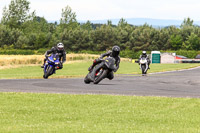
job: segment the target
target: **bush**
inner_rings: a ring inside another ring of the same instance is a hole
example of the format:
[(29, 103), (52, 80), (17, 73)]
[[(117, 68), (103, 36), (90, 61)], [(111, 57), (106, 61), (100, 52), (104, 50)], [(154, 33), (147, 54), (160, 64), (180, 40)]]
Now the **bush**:
[(35, 51), (31, 50), (26, 50), (12, 49), (7, 50), (3, 49), (0, 49), (0, 54), (3, 55), (34, 55), (35, 53)]
[(135, 52), (130, 50), (125, 50), (120, 52), (120, 56), (126, 58), (138, 59), (142, 53), (142, 51)]
[[(3, 55), (43, 55), (48, 49), (29, 50), (13, 49), (0, 49), (0, 54)], [(200, 55), (200, 51), (195, 51), (191, 50), (191, 51), (184, 50), (181, 50), (177, 51), (159, 51), (162, 53), (176, 53), (176, 55), (180, 55), (185, 56), (189, 58), (195, 58), (199, 53)], [(124, 58), (127, 58), (138, 59), (142, 53), (142, 51), (135, 52), (130, 50), (124, 50), (120, 52), (120, 56)], [(69, 54), (70, 53), (75, 53), (82, 54), (80, 53), (87, 54), (91, 54), (102, 55), (100, 54), (104, 53), (108, 51), (88, 51), (85, 50), (81, 51), (65, 51)], [(152, 51), (147, 51), (147, 54), (150, 54), (151, 52)]]
[(198, 54), (200, 52), (196, 51), (192, 51), (180, 50), (181, 51), (176, 51), (177, 56), (178, 55), (181, 55), (185, 56), (189, 58), (195, 58)]
[[(81, 54), (79, 53), (90, 54), (98, 54), (96, 55), (101, 54), (106, 52), (108, 51), (97, 51), (85, 50), (81, 50), (83, 51), (71, 52), (73, 53), (77, 53)], [(69, 53), (68, 51), (67, 53)]]
[(45, 54), (45, 52), (49, 49), (38, 49), (37, 51), (36, 49), (36, 54), (41, 55)]

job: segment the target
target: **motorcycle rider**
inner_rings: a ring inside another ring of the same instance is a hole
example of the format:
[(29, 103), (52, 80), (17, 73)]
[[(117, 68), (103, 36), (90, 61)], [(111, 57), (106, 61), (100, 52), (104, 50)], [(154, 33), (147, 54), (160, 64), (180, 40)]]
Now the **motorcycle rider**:
[(140, 54), (139, 62), (140, 64), (140, 59), (142, 58), (146, 58), (148, 63), (148, 68), (150, 69), (149, 65), (150, 67), (150, 61), (149, 57), (146, 53), (146, 51), (144, 51), (143, 51), (141, 56)]
[[(92, 65), (88, 68), (88, 71), (91, 71), (97, 64), (101, 63), (102, 59), (106, 56), (109, 57), (113, 57), (115, 59), (115, 63), (116, 67), (115, 66), (114, 72), (115, 72), (119, 69), (120, 59), (120, 55), (119, 57), (120, 51), (120, 47), (118, 46), (113, 46), (112, 51), (110, 49), (107, 53), (101, 54), (100, 58), (94, 60)], [(107, 78), (111, 80), (115, 77), (114, 76), (113, 72), (110, 72), (107, 77)], [(94, 68), (96, 69), (95, 72), (100, 68)]]
[(63, 43), (58, 43), (57, 46), (52, 47), (50, 50), (46, 51), (45, 56), (44, 62), (42, 66), (40, 67), (43, 68), (44, 68), (45, 63), (47, 60), (49, 56), (48, 55), (52, 53), (55, 54), (57, 53), (59, 56), (60, 64), (58, 65), (59, 69), (62, 69), (63, 68), (63, 64), (66, 60), (66, 52), (65, 52)]

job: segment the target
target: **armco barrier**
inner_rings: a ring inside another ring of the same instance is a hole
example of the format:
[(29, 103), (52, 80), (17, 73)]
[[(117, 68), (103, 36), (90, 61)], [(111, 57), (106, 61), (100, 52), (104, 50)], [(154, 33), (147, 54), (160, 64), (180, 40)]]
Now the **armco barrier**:
[(176, 58), (175, 63), (200, 63), (200, 59), (177, 59)]

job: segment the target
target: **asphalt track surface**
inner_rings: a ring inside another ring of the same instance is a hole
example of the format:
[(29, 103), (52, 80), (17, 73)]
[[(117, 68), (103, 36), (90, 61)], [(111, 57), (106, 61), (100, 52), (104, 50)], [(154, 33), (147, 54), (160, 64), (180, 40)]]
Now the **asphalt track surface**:
[(200, 98), (200, 68), (195, 68), (195, 69), (180, 71), (151, 74), (146, 75), (148, 76), (134, 75), (118, 75), (112, 80), (105, 79), (97, 85), (91, 84), (86, 84), (83, 82), (83, 78), (57, 79), (10, 79), (0, 80), (0, 92), (15, 92), (48, 93), (53, 93), (76, 94), (101, 94), (118, 95), (153, 96), (179, 97), (187, 97)]

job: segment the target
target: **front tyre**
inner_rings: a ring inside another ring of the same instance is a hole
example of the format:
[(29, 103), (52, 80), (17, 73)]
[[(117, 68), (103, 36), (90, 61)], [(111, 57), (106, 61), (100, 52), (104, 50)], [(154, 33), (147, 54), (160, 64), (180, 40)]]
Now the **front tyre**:
[(90, 80), (88, 78), (88, 74), (84, 79), (85, 84), (90, 84)]
[(48, 79), (48, 77), (52, 74), (53, 70), (53, 67), (51, 66), (50, 65), (47, 69), (46, 73), (44, 73), (43, 77), (44, 79)]
[(146, 65), (143, 65), (141, 66), (142, 70), (142, 74), (146, 74), (145, 69), (146, 69)]
[(94, 84), (97, 84), (106, 77), (107, 77), (108, 71), (109, 70), (103, 70), (102, 74), (98, 77), (97, 78), (96, 80), (95, 78)]

